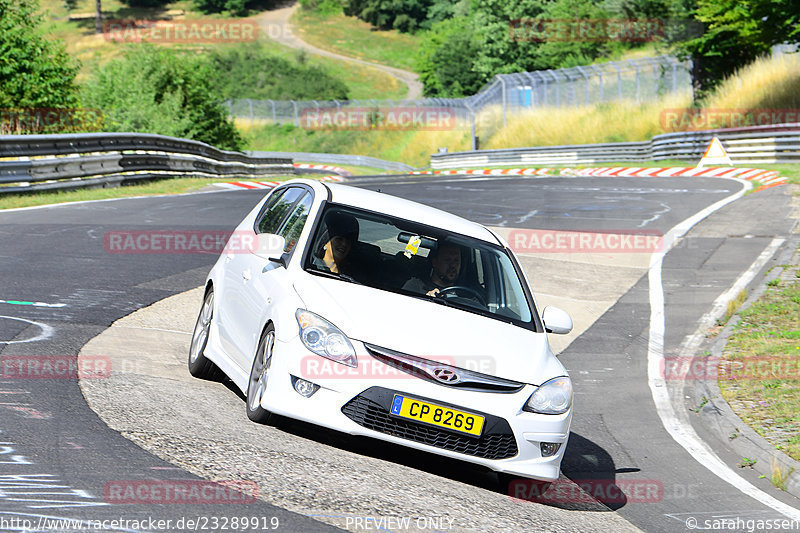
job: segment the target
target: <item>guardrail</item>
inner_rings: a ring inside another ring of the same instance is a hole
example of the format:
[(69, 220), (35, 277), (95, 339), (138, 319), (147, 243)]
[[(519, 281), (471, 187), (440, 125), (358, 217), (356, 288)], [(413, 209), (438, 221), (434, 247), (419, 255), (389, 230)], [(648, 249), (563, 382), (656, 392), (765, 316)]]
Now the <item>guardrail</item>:
[(255, 151), (246, 153), (256, 157), (289, 158), (298, 162), (362, 166), (376, 168), (393, 171), (406, 172), (416, 170), (413, 166), (394, 161), (389, 161), (367, 156), (323, 153), (291, 152), (269, 152)]
[(657, 135), (649, 141), (508, 149), (485, 150), (432, 154), (431, 167), (435, 169), (448, 169), (464, 167), (514, 165), (531, 166), (561, 164), (578, 165), (620, 161), (631, 162), (672, 159), (685, 160), (700, 160), (714, 135), (721, 140), (733, 163), (737, 164), (800, 163), (800, 123), (672, 133)]
[(223, 151), (201, 142), (152, 134), (114, 133), (90, 133), (86, 134), (0, 136), (0, 194), (7, 193), (115, 185), (125, 182), (169, 177), (242, 178), (257, 178), (280, 174), (295, 174), (291, 158), (267, 157), (252, 157), (240, 152)]

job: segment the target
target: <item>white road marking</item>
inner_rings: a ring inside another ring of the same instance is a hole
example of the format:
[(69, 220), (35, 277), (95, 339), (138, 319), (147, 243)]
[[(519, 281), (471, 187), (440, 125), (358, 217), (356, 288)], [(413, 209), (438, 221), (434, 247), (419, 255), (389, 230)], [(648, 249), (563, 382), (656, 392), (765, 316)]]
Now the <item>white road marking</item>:
[(653, 254), (650, 265), (649, 276), (649, 290), (651, 307), (648, 350), (648, 380), (657, 412), (666, 430), (695, 460), (721, 479), (752, 498), (794, 520), (800, 520), (800, 511), (780, 501), (757, 488), (741, 477), (720, 459), (716, 454), (697, 434), (688, 422), (679, 418), (671, 402), (665, 380), (660, 371), (664, 356), (664, 340), (665, 326), (664, 295), (662, 283), (662, 266), (665, 255), (674, 245), (676, 239), (682, 236), (695, 225), (719, 209), (743, 196), (753, 186), (748, 182), (736, 179), (745, 186), (742, 190), (708, 207), (682, 222), (670, 230), (664, 238), (664, 250)]
[(679, 350), (679, 356), (692, 356), (705, 337), (705, 332), (715, 324), (717, 318), (721, 317), (727, 308), (728, 303), (736, 298), (739, 293), (750, 283), (761, 269), (786, 240), (781, 238), (775, 238), (761, 253), (748, 270), (744, 272), (730, 288), (718, 297), (712, 305), (712, 309), (701, 317), (698, 327), (694, 334), (687, 336)]
[(668, 205), (661, 201), (661, 205), (663, 209), (657, 212), (650, 218), (645, 220), (637, 226), (641, 228), (654, 221), (661, 217), (662, 215), (671, 211), (671, 209)]
[(0, 303), (3, 303), (13, 305), (29, 306), (36, 307), (59, 308), (67, 306), (63, 303), (52, 304), (50, 303), (40, 302), (21, 301), (13, 300), (6, 300), (0, 299)]
[(36, 342), (50, 338), (53, 334), (55, 330), (50, 326), (45, 324), (22, 318), (0, 315), (0, 319), (7, 319), (25, 322), (38, 327), (41, 329), (41, 333), (34, 337), (27, 339), (15, 341), (0, 339), (0, 344), (16, 344), (21, 343)]

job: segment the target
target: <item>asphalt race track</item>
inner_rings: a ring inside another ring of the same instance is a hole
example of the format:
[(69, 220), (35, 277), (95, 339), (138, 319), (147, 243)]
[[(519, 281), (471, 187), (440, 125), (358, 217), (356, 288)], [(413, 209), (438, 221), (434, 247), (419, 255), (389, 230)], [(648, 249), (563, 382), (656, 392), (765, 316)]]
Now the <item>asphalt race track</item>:
[[(125, 518), (131, 522), (104, 529), (110, 531), (157, 531), (187, 529), (185, 520), (228, 519), (246, 516), (259, 525), (246, 530), (323, 531), (331, 521), (271, 505), (269, 492), (259, 491), (260, 501), (250, 497), (247, 472), (234, 473), (227, 479), (240, 479), (244, 501), (184, 504), (118, 503), (109, 492), (117, 485), (159, 480), (187, 480), (199, 483), (200, 478), (148, 453), (105, 425), (84, 400), (76, 379), (46, 379), (10, 374), (5, 362), (18, 357), (73, 360), (83, 346), (117, 320), (137, 310), (201, 285), (217, 254), (126, 254), (107, 249), (109, 231), (229, 231), (258, 201), (265, 191), (235, 191), (129, 199), (0, 212), (0, 355), (3, 361), (0, 411), (0, 531), (24, 530), (2, 521), (26, 518), (44, 530), (41, 516), (84, 520), (63, 530), (90, 530), (93, 520)], [(575, 417), (563, 469), (565, 479), (590, 488), (601, 502), (523, 503), (533, 522), (554, 530), (592, 530), (592, 515), (616, 516), (645, 531), (686, 531), (686, 519), (730, 516), (745, 519), (786, 518), (778, 511), (719, 478), (670, 436), (659, 417), (647, 377), (652, 297), (647, 272), (641, 262), (627, 269), (626, 286), (592, 324), (560, 354), (576, 386)], [(353, 183), (432, 205), (500, 230), (648, 231), (662, 234), (705, 208), (740, 191), (744, 185), (732, 180), (688, 178), (447, 178), (364, 179)], [(695, 332), (699, 319), (776, 238), (787, 238), (790, 230), (785, 187), (778, 187), (740, 198), (702, 221), (663, 258), (664, 330), (663, 354), (678, 354), (685, 338)], [(479, 513), (482, 498), (496, 502), (499, 490), (491, 476), (462, 464), (414, 454), (400, 461), (379, 452), (380, 443), (353, 443), (341, 435), (329, 444), (305, 427), (265, 428), (254, 426), (320, 453), (345, 451), (379, 465), (383, 476), (417, 475), (436, 493), (440, 482), (459, 489)], [(560, 255), (558, 265), (541, 280), (529, 273), (541, 263), (526, 264), (535, 292), (568, 294), (574, 282)], [(614, 263), (583, 261), (582, 283), (595, 284), (606, 293)], [(740, 476), (765, 493), (797, 509), (797, 502), (751, 471), (737, 469)], [(698, 425), (692, 425), (724, 462), (734, 468), (741, 458)], [(164, 434), (160, 445), (192, 449), (193, 443)], [(683, 392), (685, 408), (695, 408), (698, 401), (688, 389)], [(192, 404), (164, 406), (168, 411), (192, 411)], [(230, 403), (241, 402), (237, 418), (244, 418), (244, 404), (229, 390)], [(342, 515), (357, 516), (358, 509), (330, 509)], [(367, 530), (352, 521), (337, 524), (352, 530)], [(452, 529), (477, 529), (462, 519)], [(170, 528), (146, 520), (172, 520)], [(227, 428), (223, 422), (215, 430), (224, 435)], [(383, 507), (382, 515), (392, 515), (392, 507)], [(287, 452), (283, 461), (296, 460)]]

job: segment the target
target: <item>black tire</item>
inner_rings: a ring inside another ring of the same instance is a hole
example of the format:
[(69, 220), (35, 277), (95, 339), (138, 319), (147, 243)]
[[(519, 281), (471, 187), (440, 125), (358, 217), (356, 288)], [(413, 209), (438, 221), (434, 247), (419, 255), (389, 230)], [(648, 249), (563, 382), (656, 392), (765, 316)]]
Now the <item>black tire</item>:
[(212, 287), (206, 294), (199, 314), (195, 326), (189, 351), (188, 364), (189, 371), (192, 376), (202, 379), (215, 380), (219, 380), (223, 378), (224, 374), (212, 361), (205, 357), (204, 352), (206, 348), (213, 318), (213, 306), (214, 292)]
[(263, 424), (269, 423), (274, 417), (273, 413), (262, 408), (260, 403), (267, 388), (272, 358), (272, 353), (274, 345), (275, 333), (274, 326), (270, 323), (265, 329), (257, 347), (249, 378), (246, 402), (246, 410), (248, 418), (252, 421)]

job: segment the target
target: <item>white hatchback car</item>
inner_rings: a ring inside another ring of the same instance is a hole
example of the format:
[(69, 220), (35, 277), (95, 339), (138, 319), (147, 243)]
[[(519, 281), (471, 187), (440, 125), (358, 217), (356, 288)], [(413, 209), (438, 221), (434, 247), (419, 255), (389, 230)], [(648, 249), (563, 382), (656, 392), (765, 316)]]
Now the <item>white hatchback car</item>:
[(208, 378), (224, 372), (247, 396), (246, 409), (249, 419), (267, 423), (275, 413), (355, 435), (366, 436), (481, 465), (501, 473), (548, 481), (557, 479), (568, 438), (572, 413), (572, 385), (565, 369), (551, 351), (545, 332), (568, 333), (573, 326), (568, 314), (550, 306), (540, 316), (524, 273), (506, 241), (486, 227), (430, 207), (374, 191), (308, 180), (291, 180), (273, 190), (240, 223), (208, 276), (204, 300), (191, 343), (188, 368), (193, 376)]

